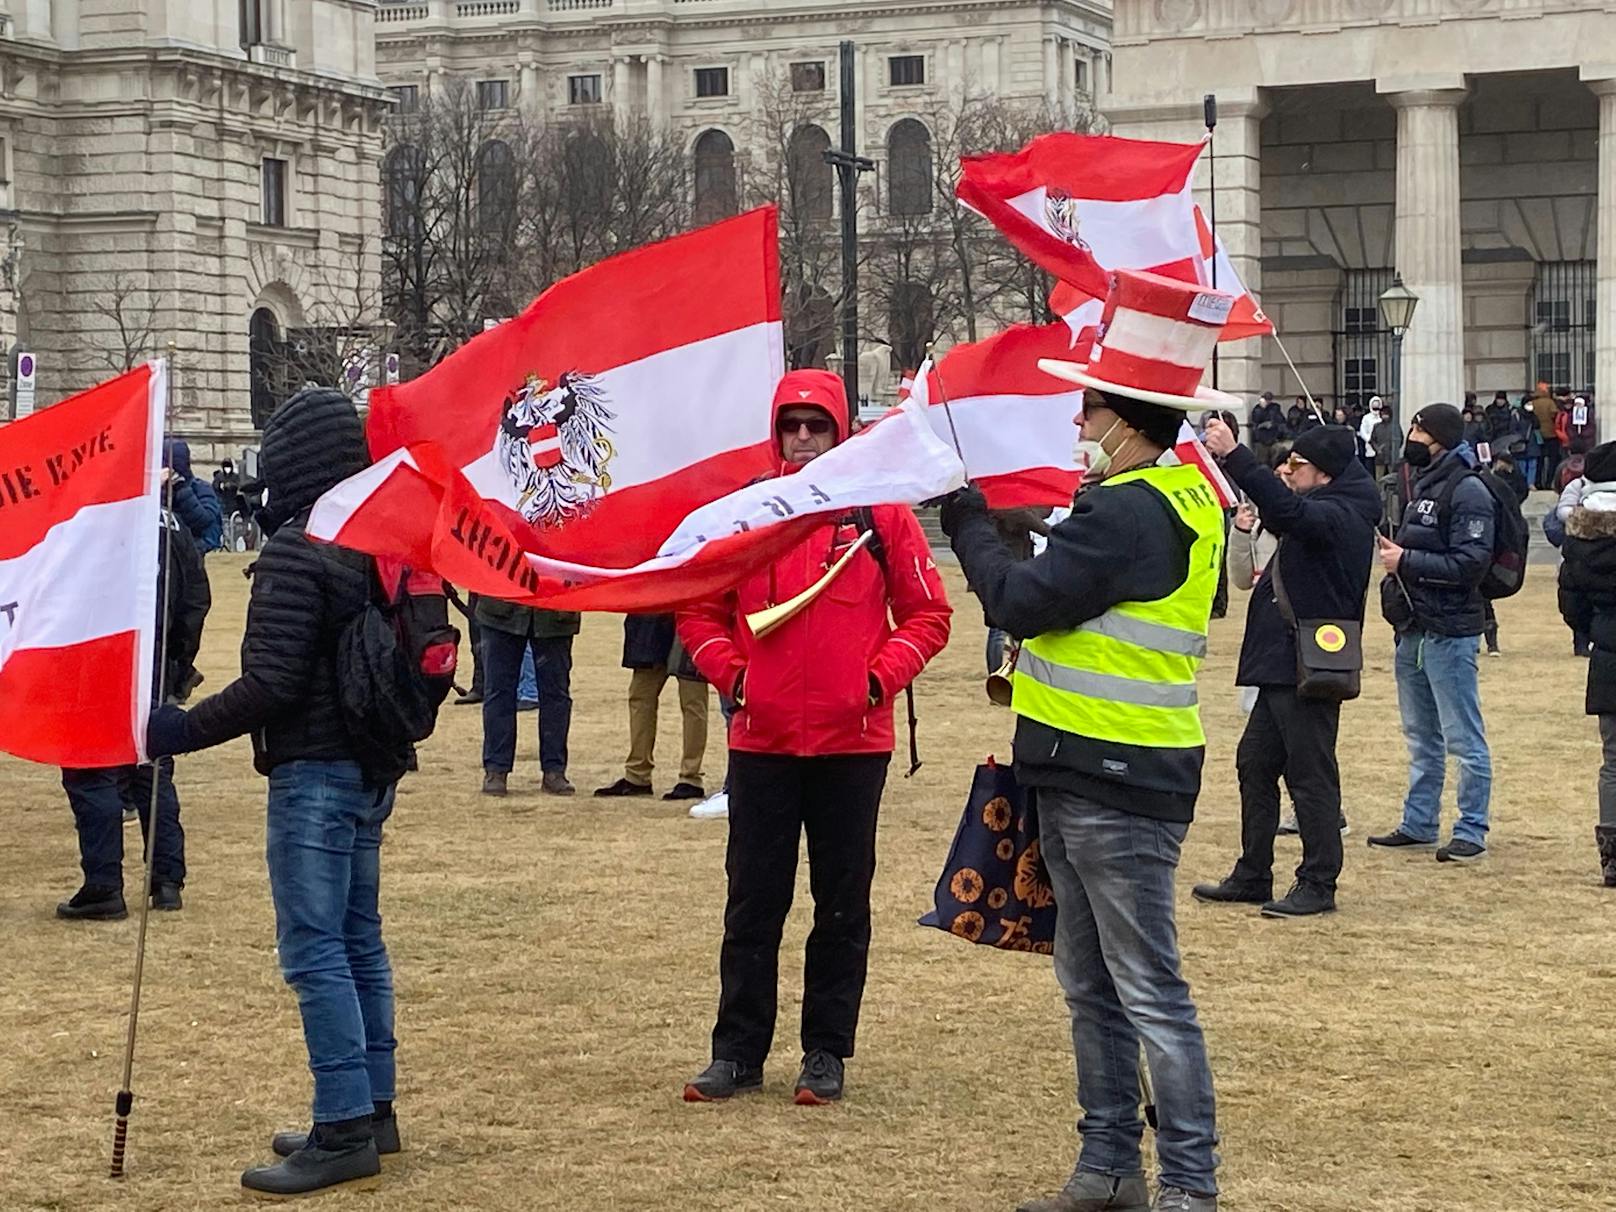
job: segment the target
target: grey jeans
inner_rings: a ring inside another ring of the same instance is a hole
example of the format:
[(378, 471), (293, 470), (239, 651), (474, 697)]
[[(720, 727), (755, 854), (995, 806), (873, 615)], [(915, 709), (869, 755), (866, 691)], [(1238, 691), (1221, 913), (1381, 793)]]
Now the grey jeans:
[(1156, 1148), (1162, 1183), (1206, 1196), (1216, 1193), (1215, 1106), (1212, 1076), (1191, 993), (1181, 974), (1174, 916), (1174, 878), (1187, 825), (1154, 820), (1106, 807), (1069, 792), (1041, 788), (1036, 791), (1042, 849), (1059, 909), (1053, 960), (1070, 1011), (1081, 1110), (1079, 1168), (1112, 1176), (1139, 1173), (1142, 1131), (1139, 1061), (1142, 1042), (1160, 1117)]
[(1603, 751), (1603, 760), (1598, 779), (1599, 821), (1601, 825), (1616, 826), (1616, 714), (1600, 714), (1598, 718)]

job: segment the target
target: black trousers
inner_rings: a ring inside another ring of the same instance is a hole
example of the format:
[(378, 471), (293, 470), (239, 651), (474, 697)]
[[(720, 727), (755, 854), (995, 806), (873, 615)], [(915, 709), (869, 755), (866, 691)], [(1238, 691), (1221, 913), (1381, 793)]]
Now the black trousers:
[(843, 1058), (852, 1056), (866, 973), (871, 930), (870, 891), (874, 873), (877, 818), (890, 755), (799, 757), (730, 751), (730, 808), (727, 858), (728, 892), (720, 963), (721, 997), (713, 1038), (713, 1058), (761, 1067), (771, 1049), (777, 1012), (779, 947), (794, 893), (800, 836), (806, 832), (815, 918), (806, 944), (801, 1040), (804, 1053), (821, 1048)]
[(1295, 802), (1303, 856), (1295, 877), (1334, 891), (1342, 865), (1342, 844), (1339, 825), (1341, 806), (1340, 782), (1336, 747), (1341, 704), (1302, 699), (1293, 687), (1263, 686), (1237, 749), (1237, 767), (1242, 803), (1242, 855), (1236, 867), (1236, 878), (1255, 883), (1271, 883), (1275, 838), (1280, 817), (1280, 776), (1284, 777)]

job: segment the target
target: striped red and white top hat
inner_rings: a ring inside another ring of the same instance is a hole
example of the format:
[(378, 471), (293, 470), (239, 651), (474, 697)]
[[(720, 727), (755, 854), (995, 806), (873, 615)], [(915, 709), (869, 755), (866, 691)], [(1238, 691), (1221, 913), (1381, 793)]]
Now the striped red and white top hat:
[(1200, 384), (1237, 299), (1232, 294), (1142, 271), (1118, 270), (1113, 274), (1097, 341), (1086, 364), (1041, 358), (1038, 366), (1054, 376), (1105, 392), (1187, 411), (1206, 407), (1231, 408), (1241, 406), (1241, 398)]

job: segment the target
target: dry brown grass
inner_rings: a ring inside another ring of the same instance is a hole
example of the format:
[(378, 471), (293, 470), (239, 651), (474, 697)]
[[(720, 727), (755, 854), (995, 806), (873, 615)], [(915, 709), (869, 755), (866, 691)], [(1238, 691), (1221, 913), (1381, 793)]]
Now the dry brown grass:
[[(787, 932), (783, 1026), (765, 1094), (727, 1107), (685, 1107), (680, 1083), (704, 1061), (715, 998), (724, 830), (660, 803), (538, 797), (532, 717), (524, 717), (520, 794), (501, 804), (480, 799), (477, 713), (452, 707), (401, 795), (384, 852), (386, 930), (398, 974), (401, 1108), (408, 1149), (378, 1195), (333, 1195), (322, 1208), (1004, 1209), (1063, 1178), (1074, 1150), (1071, 1064), (1064, 1010), (1046, 960), (977, 950), (912, 923), (927, 904), (974, 760), (1007, 747), (1010, 720), (981, 699), (981, 618), (952, 572), (957, 639), (920, 685), (925, 769), (911, 782), (894, 777), (884, 807), (872, 972), (848, 1102), (828, 1111), (790, 1106), (806, 884)], [(1336, 917), (1285, 924), (1192, 903), (1188, 883), (1224, 874), (1235, 854), (1238, 812), (1231, 758), (1240, 723), (1230, 682), (1241, 618), (1218, 623), (1202, 687), (1212, 742), (1206, 791), (1184, 855), (1179, 924), (1217, 1075), (1227, 1208), (1242, 1212), (1608, 1209), (1616, 1199), (1604, 1154), (1613, 1108), (1609, 1025), (1616, 975), (1609, 944), (1615, 895), (1597, 887), (1592, 841), (1595, 728), (1581, 713), (1583, 671), (1553, 610), (1551, 571), (1535, 568), (1529, 589), (1501, 607), (1506, 658), (1482, 667), (1497, 772), (1492, 859), (1474, 870), (1365, 851), (1364, 834), (1395, 823), (1405, 770), (1385, 628), (1373, 624), (1365, 698), (1345, 709), (1342, 754), (1353, 833)], [(77, 885), (74, 831), (54, 770), (0, 763), (11, 842), (0, 851), (0, 924), (7, 970), (0, 1001), (0, 1209), (162, 1210), (236, 1206), (238, 1169), (267, 1157), (267, 1135), (304, 1119), (309, 1089), (294, 1001), (277, 974), (262, 849), (264, 789), (243, 742), (182, 760), (180, 779), (192, 874), (184, 913), (152, 923), (127, 1181), (105, 1178), (135, 925), (60, 924), (51, 908)], [(626, 727), (617, 620), (590, 618), (578, 648), (572, 776), (585, 792), (619, 774)], [(231, 676), (246, 594), (237, 557), (211, 563), (217, 601), (204, 656), (209, 689)], [(677, 711), (666, 696), (660, 754), (676, 754)], [(709, 771), (723, 765), (715, 726)]]

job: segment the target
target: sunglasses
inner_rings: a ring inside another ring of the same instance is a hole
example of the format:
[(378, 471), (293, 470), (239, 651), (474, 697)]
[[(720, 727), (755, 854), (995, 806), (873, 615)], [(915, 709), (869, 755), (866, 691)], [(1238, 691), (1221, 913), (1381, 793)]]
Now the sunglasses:
[(796, 420), (781, 418), (777, 423), (777, 434), (784, 436), (797, 434), (802, 428), (806, 428), (810, 434), (817, 437), (831, 434), (835, 428), (834, 422), (828, 418), (816, 418)]

